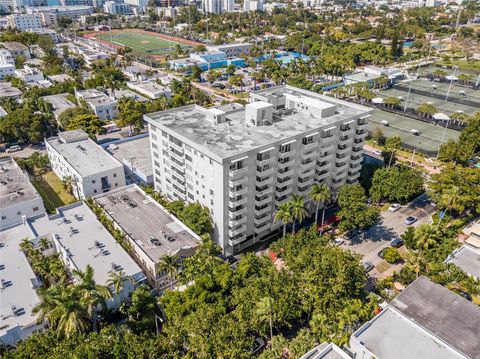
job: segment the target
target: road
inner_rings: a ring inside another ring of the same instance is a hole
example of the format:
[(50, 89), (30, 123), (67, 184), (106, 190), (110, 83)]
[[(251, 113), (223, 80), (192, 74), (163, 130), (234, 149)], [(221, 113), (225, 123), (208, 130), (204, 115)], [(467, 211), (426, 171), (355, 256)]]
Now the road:
[[(431, 216), (435, 211), (435, 207), (432, 206), (426, 195), (422, 195), (413, 202), (397, 211), (393, 213), (386, 211), (382, 213), (379, 222), (370, 228), (365, 232), (363, 240), (361, 239), (349, 240), (342, 244), (343, 248), (351, 250), (363, 256), (363, 262), (370, 262), (376, 265), (383, 261), (377, 254), (382, 249), (389, 246), (389, 243), (404, 233), (408, 226), (404, 224), (404, 220), (409, 216), (413, 216), (418, 219), (412, 226), (416, 227), (422, 224), (431, 223)], [(373, 275), (379, 274), (374, 271)]]

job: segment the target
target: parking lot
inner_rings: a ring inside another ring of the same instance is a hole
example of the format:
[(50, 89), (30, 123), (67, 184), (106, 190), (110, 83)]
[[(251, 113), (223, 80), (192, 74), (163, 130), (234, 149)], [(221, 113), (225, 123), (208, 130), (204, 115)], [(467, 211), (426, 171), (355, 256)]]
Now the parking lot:
[[(403, 206), (397, 211), (393, 213), (388, 211), (383, 212), (378, 223), (370, 228), (361, 236), (359, 236), (352, 240), (345, 241), (340, 247), (348, 249), (360, 254), (363, 258), (363, 262), (370, 262), (376, 267), (369, 273), (371, 277), (379, 278), (384, 277), (393, 273), (393, 271), (400, 269), (401, 265), (390, 265), (378, 256), (378, 252), (382, 249), (389, 246), (389, 243), (393, 240), (400, 237), (404, 232), (408, 226), (404, 223), (407, 216), (413, 216), (418, 219), (412, 226), (416, 227), (422, 224), (430, 223), (431, 219), (431, 215), (435, 212), (435, 207), (432, 206), (426, 195), (422, 195), (409, 205)], [(401, 254), (405, 254), (406, 250), (403, 245), (399, 250)]]

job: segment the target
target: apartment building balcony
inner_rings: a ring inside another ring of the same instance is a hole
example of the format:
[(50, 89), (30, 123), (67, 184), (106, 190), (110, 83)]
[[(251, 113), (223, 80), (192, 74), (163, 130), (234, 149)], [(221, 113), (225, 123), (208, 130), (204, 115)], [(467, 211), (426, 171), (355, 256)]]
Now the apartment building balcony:
[(236, 179), (230, 179), (229, 185), (231, 189), (244, 184), (248, 182), (248, 177), (244, 177)]
[(174, 181), (175, 185), (176, 185), (182, 189), (185, 190), (186, 188), (186, 182), (182, 179), (179, 178), (174, 175), (171, 176), (171, 177)]
[(239, 206), (243, 205), (247, 203), (248, 199), (247, 197), (235, 198), (230, 197), (229, 200), (230, 205), (235, 206)]
[(335, 136), (331, 135), (327, 137), (322, 137), (322, 139), (320, 141), (321, 146), (323, 147), (331, 145), (333, 143), (334, 137)]
[(268, 222), (263, 225), (259, 227), (255, 226), (254, 228), (254, 232), (257, 234), (264, 232), (270, 229), (271, 225), (269, 222)]
[(342, 155), (349, 153), (351, 151), (351, 147), (349, 146), (344, 145), (340, 146), (340, 144), (337, 148), (336, 152), (337, 154)]
[(348, 165), (348, 163), (346, 162), (342, 162), (340, 163), (336, 163), (334, 167), (334, 171), (337, 173), (341, 172), (347, 169)]
[(271, 157), (260, 160), (257, 159), (257, 163), (256, 161), (257, 166), (258, 166), (262, 167), (266, 165), (270, 165), (274, 163), (276, 159), (275, 156), (271, 156)]
[(288, 201), (289, 199), (288, 195), (283, 197), (276, 197), (275, 201), (275, 205), (277, 208), (282, 204)]
[(248, 190), (248, 187), (241, 187), (243, 188), (235, 189), (230, 189), (229, 192), (230, 197), (240, 196), (243, 195), (247, 194)]
[(350, 163), (350, 171), (352, 172), (356, 172), (360, 171), (362, 166), (361, 165), (360, 163), (355, 163), (357, 164)]
[(294, 173), (294, 170), (292, 169), (288, 169), (290, 170), (282, 171), (283, 172), (279, 171), (277, 173), (277, 178), (284, 178), (290, 176)]
[(264, 177), (257, 177), (256, 180), (256, 184), (260, 186), (267, 185), (272, 183), (274, 179), (272, 176), (266, 176)]
[(241, 215), (246, 214), (248, 210), (246, 206), (240, 206), (238, 207), (229, 207), (229, 218), (234, 218), (237, 216)]
[(273, 187), (268, 187), (266, 188), (258, 189), (256, 188), (255, 192), (256, 196), (262, 197), (271, 193), (273, 193)]
[(331, 152), (333, 151), (335, 146), (333, 145), (335, 144), (331, 143), (326, 146), (324, 146), (321, 148), (321, 152), (325, 153), (326, 152)]
[(301, 159), (304, 160), (312, 159), (316, 157), (317, 153), (317, 151), (315, 150), (310, 150), (312, 151), (305, 152), (301, 154)]
[(304, 179), (314, 174), (315, 170), (315, 168), (311, 168), (299, 173), (298, 176), (299, 178)]
[(283, 197), (290, 194), (292, 191), (292, 187), (290, 186), (286, 187), (280, 188), (277, 187), (275, 192), (276, 196), (281, 197)]
[(347, 146), (353, 142), (353, 136), (341, 136), (338, 141), (338, 146)]
[(343, 125), (341, 126), (340, 127), (340, 133), (344, 136), (348, 136), (353, 133), (354, 129), (355, 128), (351, 125)]
[(259, 217), (255, 216), (254, 219), (254, 223), (256, 226), (260, 226), (264, 224), (265, 222), (270, 220), (271, 218), (271, 214), (269, 213), (267, 214)]
[(311, 186), (313, 184), (314, 180), (313, 176), (312, 178), (310, 178), (304, 181), (300, 181), (300, 180), (299, 178), (298, 185), (300, 187)]
[(356, 172), (352, 173), (353, 172), (348, 172), (349, 177), (349, 181), (352, 181), (358, 179), (360, 176), (360, 172)]
[(303, 171), (314, 168), (316, 165), (316, 161), (312, 160), (309, 161), (304, 163), (300, 163), (300, 170), (304, 170)]
[(317, 162), (316, 169), (318, 171), (323, 171), (328, 169), (329, 168), (330, 168), (332, 162), (323, 161), (321, 162)]
[(234, 237), (238, 235), (242, 234), (246, 231), (247, 227), (244, 223), (243, 225), (242, 225), (238, 227), (233, 229), (229, 229), (229, 235), (230, 237)]
[(246, 240), (246, 234), (243, 234), (239, 235), (234, 238), (230, 238), (228, 241), (229, 245), (233, 247), (242, 243)]
[(288, 186), (292, 184), (293, 184), (293, 179), (291, 177), (288, 177), (284, 178), (277, 178), (277, 182), (276, 180), (277, 186), (283, 187)]
[(362, 140), (366, 138), (368, 134), (368, 131), (366, 130), (358, 130), (358, 128), (355, 132), (355, 138), (358, 139), (362, 139)]
[(355, 155), (357, 156), (352, 156), (351, 159), (350, 164), (353, 165), (361, 164), (363, 161), (363, 156), (361, 156)]
[(172, 150), (169, 152), (171, 160), (175, 160), (182, 164), (184, 164), (184, 157), (183, 153), (179, 153), (175, 150)]
[(331, 161), (333, 158), (333, 153), (329, 153), (323, 156), (319, 156), (318, 159), (318, 160), (322, 162), (327, 161)]
[(288, 161), (284, 162), (280, 162), (277, 164), (277, 168), (282, 169), (283, 169), (289, 166), (293, 165), (294, 161), (293, 157), (292, 159), (291, 157)]
[(278, 154), (278, 158), (281, 159), (291, 156), (294, 156), (296, 151), (294, 150), (296, 149), (292, 149), (289, 151), (283, 152), (279, 152)]
[(314, 141), (316, 142), (313, 142), (303, 145), (303, 149), (306, 153), (306, 151), (310, 151), (316, 149), (318, 146), (318, 142)]
[(356, 129), (359, 130), (367, 130), (368, 125), (366, 121), (361, 121), (363, 122), (357, 123)]
[(338, 189), (340, 187), (345, 184), (345, 178), (341, 178), (343, 179), (334, 179), (332, 182), (332, 186), (334, 189)]
[(178, 174), (182, 176), (186, 175), (185, 174), (185, 169), (183, 165), (180, 165), (174, 161), (171, 161), (170, 163), (170, 167)]
[(186, 200), (186, 196), (185, 192), (179, 189), (172, 186), (172, 191), (175, 195), (176, 193), (177, 198), (182, 199), (180, 200), (184, 201)]
[(259, 206), (255, 206), (254, 211), (255, 218), (256, 217), (260, 217), (271, 211), (271, 205), (269, 204), (267, 205)]
[(358, 154), (363, 153), (363, 142), (361, 143), (354, 143), (352, 148), (352, 152), (356, 154), (356, 155), (360, 155)]
[(341, 180), (347, 177), (347, 171), (342, 171), (344, 172), (339, 172), (335, 174), (334, 179), (335, 180)]
[(180, 145), (170, 141), (168, 142), (168, 146), (169, 146), (177, 151), (178, 153), (183, 154), (184, 152), (184, 150), (183, 145)]
[(229, 177), (233, 179), (236, 178), (238, 178), (242, 176), (247, 174), (248, 172), (248, 166), (245, 166), (245, 167), (237, 169), (231, 170), (229, 172)]
[(270, 203), (272, 199), (272, 197), (267, 195), (268, 196), (261, 196), (263, 197), (257, 196), (255, 198), (255, 206), (258, 207), (262, 207), (265, 205)]
[(315, 178), (319, 181), (323, 180), (329, 177), (330, 175), (330, 171), (328, 170), (325, 170), (321, 171), (316, 171), (316, 175)]
[(240, 216), (240, 218), (230, 218), (229, 221), (229, 226), (230, 228), (234, 228), (237, 226), (247, 222), (247, 216)]
[(273, 167), (267, 168), (263, 168), (258, 166), (257, 165), (256, 176), (261, 177), (269, 176), (273, 174), (275, 170)]

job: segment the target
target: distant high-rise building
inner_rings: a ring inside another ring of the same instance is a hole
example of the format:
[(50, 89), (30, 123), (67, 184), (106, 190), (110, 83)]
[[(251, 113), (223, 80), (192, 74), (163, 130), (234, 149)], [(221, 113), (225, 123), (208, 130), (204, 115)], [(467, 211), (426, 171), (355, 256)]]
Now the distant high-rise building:
[(206, 13), (210, 13), (219, 14), (224, 12), (224, 0), (202, 0), (202, 10)]
[(234, 10), (235, 1), (233, 0), (224, 0), (224, 12), (233, 12)]
[(0, 0), (0, 8), (2, 8), (8, 10), (12, 10), (20, 8), (23, 6), (22, 1), (23, 0)]

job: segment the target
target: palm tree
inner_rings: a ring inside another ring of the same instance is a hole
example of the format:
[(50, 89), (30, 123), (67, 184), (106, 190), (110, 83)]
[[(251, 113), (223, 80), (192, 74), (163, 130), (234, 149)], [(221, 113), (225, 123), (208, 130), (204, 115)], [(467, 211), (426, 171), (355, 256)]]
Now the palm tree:
[(167, 254), (160, 258), (160, 260), (158, 264), (158, 271), (166, 273), (169, 278), (170, 282), (170, 289), (173, 290), (173, 287), (177, 272), (178, 272), (178, 259), (175, 255), (171, 255)]
[[(450, 188), (446, 189), (442, 197), (442, 202), (445, 203), (445, 215), (447, 211), (451, 211), (455, 209), (458, 209), (463, 210), (464, 206), (459, 204), (459, 202), (462, 196), (460, 187), (458, 186), (453, 186)], [(437, 225), (437, 229), (438, 227), (443, 218), (443, 216), (439, 218), (439, 220)]]
[(268, 320), (270, 329), (270, 346), (272, 350), (273, 348), (273, 299), (270, 297), (262, 297), (258, 303), (257, 301), (256, 309), (256, 313), (262, 321), (263, 320)]
[(33, 308), (33, 313), (39, 313), (38, 321), (41, 322), (47, 320), (52, 330), (54, 330), (59, 337), (64, 336), (68, 338), (78, 334), (87, 332), (89, 328), (88, 314), (78, 299), (77, 286), (69, 286), (65, 288), (62, 284), (57, 284), (48, 288), (40, 288), (38, 291), (43, 301)]
[(383, 103), (386, 105), (391, 107), (392, 108), (400, 105), (401, 101), (399, 98), (391, 96), (392, 97), (389, 97), (385, 98)]
[(47, 237), (42, 237), (39, 242), (41, 250), (44, 251), (50, 248), (51, 243), (50, 242)]
[(291, 202), (292, 219), (293, 217), (292, 234), (296, 233), (295, 232), (295, 224), (296, 222), (300, 223), (304, 220), (308, 213), (305, 208), (305, 198), (303, 195), (293, 194), (292, 197), (290, 204)]
[(330, 189), (325, 184), (321, 184), (315, 183), (312, 187), (309, 196), (316, 204), (315, 221), (316, 226), (318, 222), (318, 212), (320, 204), (323, 204), (322, 219), (320, 233), (321, 235), (323, 231), (324, 219), (326, 206), (325, 204), (330, 201), (331, 195)]
[(425, 103), (420, 105), (419, 105), (416, 110), (418, 112), (423, 116), (432, 116), (436, 113), (438, 112), (437, 108), (431, 104), (429, 103)]
[(423, 259), (423, 252), (433, 246), (437, 243), (437, 237), (438, 233), (435, 227), (427, 224), (423, 224), (425, 225), (421, 225), (416, 229), (414, 238), (416, 242), (416, 247), (418, 248), (417, 259), (417, 279), (419, 275), (420, 267), (419, 269), (421, 259)]
[(96, 284), (94, 277), (94, 269), (88, 264), (84, 272), (74, 269), (73, 274), (77, 277), (78, 283), (76, 286), (80, 292), (80, 302), (84, 307), (93, 324), (93, 330), (97, 331), (97, 310), (99, 305), (101, 305), (103, 309), (106, 309), (106, 300), (112, 298), (112, 294), (109, 288), (103, 285)]
[(293, 217), (292, 215), (292, 211), (291, 204), (287, 202), (285, 203), (280, 204), (275, 215), (274, 220), (277, 221), (281, 221), (283, 224), (283, 237), (285, 237), (286, 233), (286, 229), (287, 225), (291, 222)]
[(27, 254), (28, 257), (29, 255), (29, 254), (33, 249), (33, 245), (31, 241), (27, 238), (25, 238), (21, 241), (20, 245), (20, 249)]
[(107, 285), (109, 288), (113, 288), (113, 293), (116, 295), (121, 295), (122, 302), (124, 298), (123, 291), (125, 287), (125, 284), (131, 280), (129, 276), (128, 278), (122, 270), (118, 271), (111, 271), (109, 274), (109, 278), (107, 281)]

